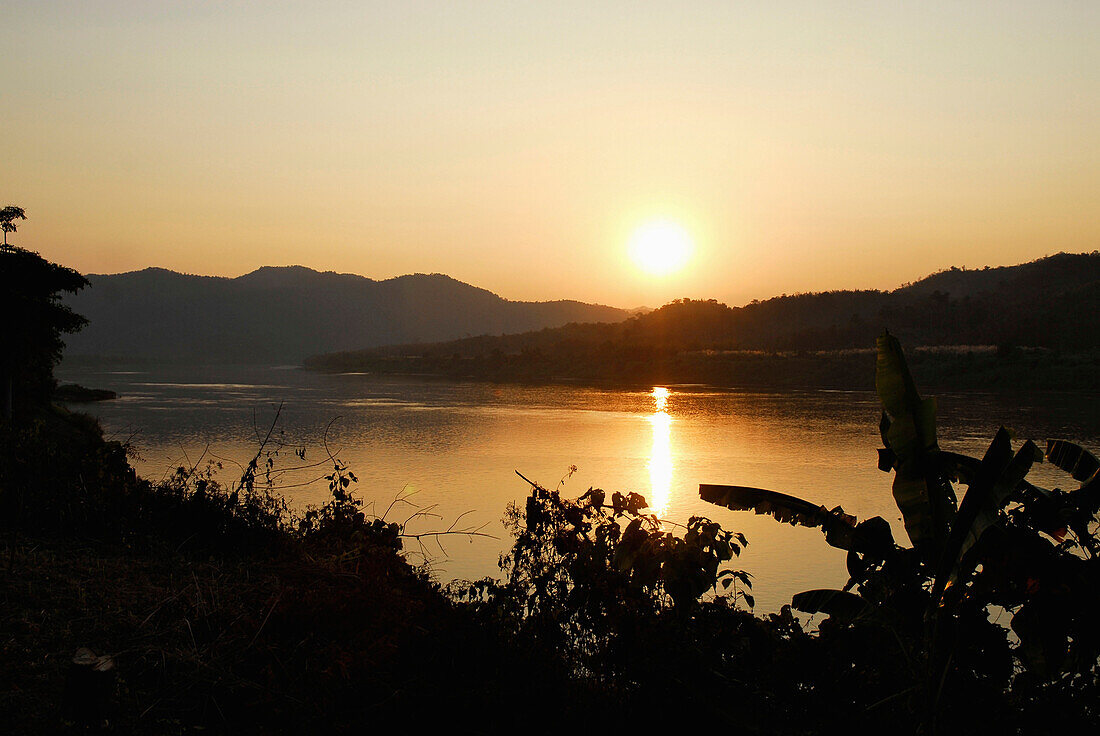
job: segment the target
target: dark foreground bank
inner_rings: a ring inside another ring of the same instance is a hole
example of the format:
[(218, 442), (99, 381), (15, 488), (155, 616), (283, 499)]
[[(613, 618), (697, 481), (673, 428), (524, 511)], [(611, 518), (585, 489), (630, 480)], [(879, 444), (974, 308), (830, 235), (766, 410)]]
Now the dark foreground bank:
[[(224, 488), (209, 481), (200, 469), (182, 468), (172, 480), (157, 486), (135, 476), (120, 445), (103, 440), (91, 419), (55, 408), (39, 414), (32, 426), (1, 428), (0, 487), (4, 504), (3, 566), (0, 572), (0, 719), (9, 733), (32, 734), (96, 731), (115, 733), (290, 733), (357, 732), (376, 726), (436, 727), (464, 733), (515, 731), (528, 716), (530, 698), (546, 696), (576, 705), (587, 701), (551, 661), (539, 662), (503, 645), (470, 611), (450, 600), (426, 574), (403, 560), (398, 526), (365, 517), (337, 479), (331, 503), (296, 517), (262, 488), (263, 453), (238, 487)], [(110, 658), (114, 669), (106, 684), (91, 694), (73, 684), (73, 656), (80, 647)], [(331, 465), (335, 478), (350, 477)], [(545, 717), (561, 725), (555, 711)]]

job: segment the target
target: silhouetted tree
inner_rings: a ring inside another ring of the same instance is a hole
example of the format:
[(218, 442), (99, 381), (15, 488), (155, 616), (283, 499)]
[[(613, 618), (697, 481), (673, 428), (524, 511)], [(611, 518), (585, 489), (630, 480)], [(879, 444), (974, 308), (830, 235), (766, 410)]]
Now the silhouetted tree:
[(60, 360), (63, 347), (62, 334), (77, 331), (87, 323), (85, 319), (60, 302), (62, 292), (74, 293), (88, 285), (87, 280), (75, 270), (45, 260), (37, 253), (13, 246), (5, 246), (0, 252), (0, 314), (5, 322), (3, 356), (0, 361), (0, 408), (5, 419), (12, 419), (14, 399), (19, 401), (17, 414), (27, 412), (47, 402), (55, 386), (53, 368)]
[(2, 227), (4, 240), (4, 247), (8, 247), (7, 238), (8, 232), (17, 232), (17, 226), (14, 220), (26, 220), (25, 209), (13, 205), (9, 205), (0, 210), (0, 227)]

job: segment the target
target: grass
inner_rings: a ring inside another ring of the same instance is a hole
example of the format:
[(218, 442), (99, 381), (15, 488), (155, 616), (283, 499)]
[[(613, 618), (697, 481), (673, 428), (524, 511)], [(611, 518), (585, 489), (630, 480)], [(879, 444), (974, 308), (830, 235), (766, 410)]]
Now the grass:
[(106, 731), (139, 734), (233, 732), (262, 733), (349, 732), (374, 725), (421, 723), (464, 733), (496, 732), (519, 725), (535, 692), (569, 688), (563, 679), (555, 683), (550, 665), (541, 674), (491, 636), (390, 549), (366, 543), (354, 552), (331, 556), (300, 554), (208, 558), (140, 552), (117, 546), (19, 538), (12, 569), (0, 575), (0, 713), (11, 733), (34, 735), (80, 730), (79, 725), (65, 720), (62, 706), (69, 663), (78, 646), (112, 656), (117, 663), (118, 691)]

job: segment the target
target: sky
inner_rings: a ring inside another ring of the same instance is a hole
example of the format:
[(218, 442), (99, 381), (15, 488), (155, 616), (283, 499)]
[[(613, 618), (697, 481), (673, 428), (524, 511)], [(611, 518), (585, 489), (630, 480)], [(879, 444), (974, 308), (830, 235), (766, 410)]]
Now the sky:
[[(644, 2), (462, 2), (207, 2), (7, 0), (0, 35), (0, 203), (23, 206), (29, 217), (11, 241), (90, 274), (158, 266), (191, 273), (237, 276), (263, 265), (297, 264), (382, 278), (413, 272), (444, 273), (515, 300), (578, 299), (625, 307), (658, 305), (675, 298), (715, 298), (734, 305), (779, 294), (847, 288), (892, 288), (944, 268), (1013, 264), (1060, 252), (1100, 249), (1100, 2)], [(690, 259), (675, 274), (651, 275), (630, 262), (630, 234), (654, 220), (676, 223), (694, 243)]]

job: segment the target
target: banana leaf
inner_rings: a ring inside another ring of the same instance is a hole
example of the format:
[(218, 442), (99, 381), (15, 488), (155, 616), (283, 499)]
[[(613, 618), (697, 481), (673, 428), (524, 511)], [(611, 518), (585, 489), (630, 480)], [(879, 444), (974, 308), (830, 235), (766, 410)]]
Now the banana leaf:
[(1010, 500), (1020, 504), (1026, 511), (1028, 522), (1040, 531), (1046, 533), (1058, 542), (1063, 541), (1067, 532), (1069, 517), (1076, 512), (1076, 507), (1067, 494), (1059, 490), (1053, 491), (1034, 485), (1025, 479), (1020, 482)]
[(1054, 465), (1070, 474), (1075, 480), (1086, 482), (1093, 478), (1100, 467), (1100, 461), (1090, 452), (1078, 444), (1063, 440), (1048, 440), (1046, 454), (1047, 459)]
[(798, 593), (792, 597), (792, 607), (807, 613), (824, 613), (842, 622), (850, 622), (865, 616), (873, 611), (874, 607), (865, 600), (857, 595), (843, 591), (831, 589), (818, 589)]
[(1009, 432), (1001, 426), (986, 453), (960, 505), (938, 566), (931, 599), (938, 604), (947, 586), (966, 573), (969, 565), (967, 554), (978, 542), (984, 532), (996, 522), (998, 513), (1009, 500), (1034, 463), (1042, 460), (1042, 454), (1034, 443), (1028, 440), (1013, 457)]
[(970, 456), (952, 452), (941, 450), (937, 454), (940, 469), (944, 476), (952, 480), (964, 483), (968, 485), (973, 482), (981, 465), (981, 460)]
[(928, 557), (936, 558), (944, 546), (955, 510), (955, 494), (939, 463), (936, 433), (936, 405), (934, 399), (922, 399), (918, 393), (897, 339), (887, 332), (877, 339), (876, 389), (885, 410), (880, 428), (886, 447), (893, 455), (895, 475), (892, 489), (909, 537), (915, 547)]
[(827, 542), (834, 547), (847, 550), (851, 547), (857, 518), (844, 512), (839, 506), (832, 510), (797, 497), (760, 488), (729, 485), (700, 484), (699, 493), (702, 500), (734, 510), (750, 510), (758, 514), (772, 515), (777, 521), (797, 526), (820, 527), (825, 533)]
[[(1049, 440), (1045, 456), (1056, 466), (1070, 474), (1075, 479), (1082, 482), (1082, 486), (1071, 494), (1071, 499), (1078, 510), (1088, 518), (1095, 516), (1100, 509), (1100, 461), (1089, 451), (1077, 444), (1062, 440)], [(1087, 529), (1087, 519), (1085, 525)]]

